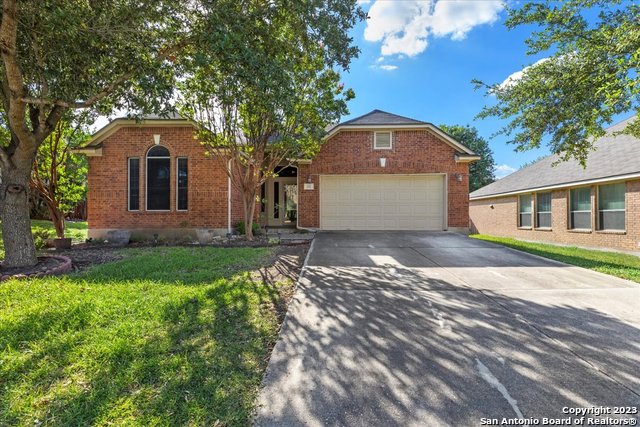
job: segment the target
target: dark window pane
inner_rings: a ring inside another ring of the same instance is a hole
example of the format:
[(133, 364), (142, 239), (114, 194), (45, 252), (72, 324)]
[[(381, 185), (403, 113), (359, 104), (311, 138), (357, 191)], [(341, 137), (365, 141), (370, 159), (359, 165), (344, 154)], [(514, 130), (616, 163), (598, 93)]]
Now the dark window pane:
[(273, 184), (274, 203), (273, 216), (274, 219), (278, 219), (279, 217), (279, 182), (275, 181)]
[(539, 212), (551, 212), (551, 193), (547, 192), (549, 193), (538, 193), (536, 197), (537, 197), (537, 201), (536, 205), (538, 213)]
[(166, 158), (149, 158), (147, 161), (147, 210), (170, 210), (170, 159)]
[(544, 228), (550, 228), (551, 226), (551, 213), (549, 212), (539, 212), (537, 215), (537, 227)]
[(531, 214), (529, 213), (521, 213), (520, 216), (520, 227), (531, 227)]
[(263, 183), (261, 186), (260, 197), (261, 204), (260, 205), (261, 212), (265, 212), (266, 208), (266, 183)]
[(521, 195), (519, 199), (519, 212), (522, 213), (530, 213), (532, 210), (531, 202), (533, 197), (529, 194), (526, 195)]
[(153, 146), (149, 151), (147, 155), (147, 157), (169, 157), (169, 152), (167, 148), (162, 146)]
[(571, 212), (571, 228), (576, 229), (591, 229), (591, 212)]
[(599, 187), (599, 210), (625, 210), (625, 183), (618, 183), (616, 184), (604, 185)]
[(188, 210), (188, 158), (179, 158), (177, 161), (178, 165), (177, 170), (178, 177), (177, 188), (178, 199), (177, 200), (177, 210)]
[(135, 210), (139, 210), (140, 182), (139, 165), (141, 161), (137, 158), (128, 158), (129, 164), (129, 170), (128, 174), (129, 184), (128, 182), (129, 190), (128, 192), (129, 196), (128, 205), (128, 209), (133, 211)]
[(571, 195), (571, 211), (591, 211), (591, 190), (588, 186), (584, 188), (573, 189), (570, 191)]
[(599, 221), (600, 225), (600, 229), (605, 230), (625, 230), (625, 211), (600, 211), (600, 216)]

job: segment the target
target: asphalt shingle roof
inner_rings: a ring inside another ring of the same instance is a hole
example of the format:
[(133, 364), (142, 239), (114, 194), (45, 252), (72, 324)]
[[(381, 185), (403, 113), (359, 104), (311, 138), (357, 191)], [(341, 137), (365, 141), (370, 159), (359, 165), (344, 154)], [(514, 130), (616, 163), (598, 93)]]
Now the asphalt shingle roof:
[(356, 126), (360, 125), (364, 126), (379, 125), (416, 125), (418, 124), (423, 125), (429, 123), (421, 121), (397, 115), (376, 109), (366, 114), (341, 123), (337, 126), (347, 125), (352, 126)]
[(493, 183), (479, 189), (470, 194), (471, 199), (475, 198), (528, 190), (535, 188), (575, 183), (636, 173), (640, 173), (640, 139), (630, 135), (622, 134), (615, 136), (614, 133), (623, 130), (629, 122), (635, 120), (635, 115), (607, 129), (607, 134), (595, 142), (594, 146), (595, 150), (589, 154), (585, 169), (575, 160), (561, 162), (554, 166), (551, 165), (559, 159), (557, 155), (548, 156)]

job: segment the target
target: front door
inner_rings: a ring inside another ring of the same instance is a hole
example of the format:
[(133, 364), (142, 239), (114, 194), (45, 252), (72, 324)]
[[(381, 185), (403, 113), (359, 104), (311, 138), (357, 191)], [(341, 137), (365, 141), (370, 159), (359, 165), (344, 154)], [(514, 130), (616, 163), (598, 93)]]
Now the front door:
[(298, 203), (297, 182), (297, 177), (280, 177), (271, 179), (267, 183), (267, 201), (266, 205), (267, 215), (267, 226), (290, 226), (295, 227), (297, 222), (297, 207)]

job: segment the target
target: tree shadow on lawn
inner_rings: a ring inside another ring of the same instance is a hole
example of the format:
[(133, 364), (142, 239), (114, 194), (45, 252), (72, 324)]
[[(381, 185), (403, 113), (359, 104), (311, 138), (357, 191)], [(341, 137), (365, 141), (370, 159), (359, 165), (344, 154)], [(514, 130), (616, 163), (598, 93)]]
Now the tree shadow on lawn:
[[(36, 419), (46, 425), (58, 426), (77, 425), (213, 425), (218, 419), (225, 425), (244, 425), (248, 423), (255, 396), (268, 360), (268, 352), (277, 337), (278, 315), (272, 307), (280, 303), (279, 283), (255, 281), (246, 275), (234, 276), (225, 269), (213, 280), (204, 281), (199, 274), (190, 275), (189, 280), (179, 283), (147, 280), (136, 283), (137, 273), (132, 284), (115, 286), (116, 280), (100, 272), (49, 280), (50, 286), (88, 287), (87, 291), (74, 293), (78, 300), (67, 301), (68, 305), (29, 315), (0, 326), (3, 338), (0, 352), (10, 356), (0, 365), (0, 381), (4, 385), (0, 397), (0, 425), (33, 425)], [(85, 307), (83, 300), (92, 299), (91, 293), (105, 292), (111, 306)], [(76, 320), (69, 323), (69, 314)]]
[[(580, 308), (567, 304), (544, 304), (489, 291), (482, 292), (424, 275), (419, 270), (406, 270), (398, 286), (389, 288), (387, 268), (345, 269), (309, 268), (302, 281), (302, 288), (289, 307), (289, 314), (273, 353), (259, 401), (257, 426), (301, 425), (479, 425), (481, 418), (518, 418), (515, 407), (525, 417), (545, 417), (566, 418), (562, 407), (615, 406), (637, 406), (640, 402), (640, 328), (597, 310)], [(348, 289), (340, 289), (340, 283), (357, 283)], [(530, 323), (522, 319), (544, 319), (539, 323)]]

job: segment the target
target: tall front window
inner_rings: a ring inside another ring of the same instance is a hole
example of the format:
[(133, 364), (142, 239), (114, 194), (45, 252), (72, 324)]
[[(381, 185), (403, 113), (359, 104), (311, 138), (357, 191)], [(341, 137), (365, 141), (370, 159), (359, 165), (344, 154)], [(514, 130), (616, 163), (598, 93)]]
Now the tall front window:
[(147, 157), (146, 200), (146, 209), (150, 211), (158, 210), (162, 211), (166, 211), (170, 210), (170, 161), (169, 152), (165, 147), (159, 146), (155, 146), (149, 150)]
[(176, 210), (188, 210), (188, 158), (177, 158), (177, 203)]
[(552, 193), (548, 192), (543, 193), (536, 193), (536, 226), (540, 228), (551, 228), (552, 224), (551, 219), (551, 194)]
[(519, 227), (531, 227), (532, 223), (532, 196), (529, 194), (525, 195), (519, 195)]
[(591, 188), (589, 187), (570, 189), (570, 229), (591, 229)]
[(128, 158), (128, 210), (133, 211), (137, 211), (141, 208), (139, 206), (140, 184), (140, 158)]
[(615, 183), (617, 184), (603, 185), (598, 187), (598, 225), (600, 230), (625, 230), (625, 183)]

